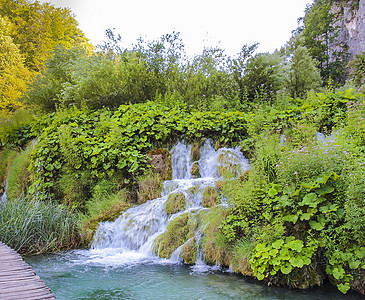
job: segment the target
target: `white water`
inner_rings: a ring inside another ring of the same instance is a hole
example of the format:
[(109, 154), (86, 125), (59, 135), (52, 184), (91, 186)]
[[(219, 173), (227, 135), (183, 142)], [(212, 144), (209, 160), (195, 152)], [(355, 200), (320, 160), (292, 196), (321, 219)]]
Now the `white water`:
[(6, 194), (8, 184), (7, 181), (8, 180), (5, 180), (4, 185), (4, 191), (1, 197), (0, 198), (0, 203), (6, 203), (7, 199), (7, 192)]
[[(154, 241), (158, 236), (166, 231), (168, 223), (179, 215), (186, 212), (207, 209), (202, 207), (202, 193), (205, 187), (210, 186), (214, 186), (218, 178), (218, 167), (222, 165), (236, 169), (238, 174), (249, 169), (249, 164), (238, 148), (232, 149), (222, 148), (216, 151), (209, 140), (201, 147), (199, 165), (201, 178), (193, 179), (190, 171), (193, 163), (191, 156), (191, 146), (180, 142), (175, 145), (171, 150), (172, 158), (172, 180), (164, 182), (164, 186), (161, 197), (147, 202), (143, 204), (129, 209), (123, 213), (118, 219), (113, 222), (105, 222), (101, 223), (96, 231), (88, 263), (91, 262), (110, 265), (122, 265), (148, 258), (149, 259), (159, 259), (153, 253)], [(183, 192), (186, 198), (186, 210), (172, 215), (167, 215), (164, 210), (164, 205), (170, 193)], [(180, 261), (180, 256), (181, 249), (177, 248), (169, 261), (173, 263)], [(201, 253), (196, 262), (197, 267), (204, 264)], [(221, 159), (224, 157), (223, 161), (219, 162), (219, 158), (222, 153)]]

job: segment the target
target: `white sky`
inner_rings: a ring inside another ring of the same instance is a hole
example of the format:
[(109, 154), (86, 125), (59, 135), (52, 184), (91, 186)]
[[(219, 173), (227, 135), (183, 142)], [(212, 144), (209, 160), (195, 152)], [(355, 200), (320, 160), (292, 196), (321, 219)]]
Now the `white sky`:
[(179, 32), (184, 43), (188, 54), (200, 53), (204, 46), (217, 46), (226, 50), (226, 54), (231, 55), (237, 54), (244, 44), (260, 43), (258, 52), (272, 52), (283, 45), (290, 37), (293, 30), (297, 28), (297, 19), (304, 16), (304, 11), (307, 4), (311, 4), (314, 0), (187, 0), (181, 1), (171, 0), (40, 0), (41, 3), (49, 2), (57, 7), (68, 7), (75, 15), (81, 29), (94, 45), (101, 44), (105, 39), (105, 29), (110, 28), (115, 28), (115, 32), (121, 35), (124, 48), (129, 48), (140, 37), (150, 40), (156, 39), (163, 35), (174, 31)]

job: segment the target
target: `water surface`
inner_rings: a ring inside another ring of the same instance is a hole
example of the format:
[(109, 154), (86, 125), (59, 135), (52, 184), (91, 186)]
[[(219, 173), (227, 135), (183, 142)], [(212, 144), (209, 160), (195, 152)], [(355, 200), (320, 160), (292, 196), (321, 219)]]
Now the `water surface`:
[(353, 293), (346, 295), (341, 294), (336, 288), (328, 285), (324, 287), (304, 291), (275, 287), (269, 287), (261, 283), (230, 272), (224, 272), (207, 267), (191, 267), (166, 260), (146, 258), (130, 257), (129, 261), (118, 261), (117, 255), (110, 255), (109, 260), (101, 260), (99, 250), (75, 250), (49, 255), (33, 256), (25, 257), (25, 259), (53, 292), (58, 300), (87, 299), (91, 300), (114, 299), (215, 299), (281, 299), (346, 300), (365, 299), (360, 295)]

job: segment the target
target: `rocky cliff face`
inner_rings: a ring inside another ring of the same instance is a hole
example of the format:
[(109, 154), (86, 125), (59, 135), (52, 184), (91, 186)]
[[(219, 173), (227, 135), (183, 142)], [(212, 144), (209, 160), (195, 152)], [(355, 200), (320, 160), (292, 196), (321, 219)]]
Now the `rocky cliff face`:
[(355, 57), (356, 54), (360, 54), (365, 51), (365, 0), (352, 0), (346, 1), (335, 2), (332, 8), (331, 12), (335, 15), (336, 19), (334, 26), (339, 27), (339, 35), (338, 40), (339, 44), (346, 45), (350, 56), (350, 60)]

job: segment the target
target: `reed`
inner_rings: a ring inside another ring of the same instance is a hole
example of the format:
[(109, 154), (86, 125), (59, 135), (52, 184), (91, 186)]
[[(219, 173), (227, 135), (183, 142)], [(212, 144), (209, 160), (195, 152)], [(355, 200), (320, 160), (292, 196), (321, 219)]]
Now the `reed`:
[(13, 201), (9, 201), (0, 203), (0, 240), (20, 253), (25, 254), (37, 254), (62, 250), (77, 247), (80, 243), (80, 238), (77, 215), (71, 210), (64, 206), (49, 202), (44, 202), (34, 201), (23, 197)]

